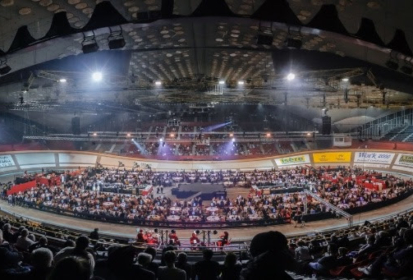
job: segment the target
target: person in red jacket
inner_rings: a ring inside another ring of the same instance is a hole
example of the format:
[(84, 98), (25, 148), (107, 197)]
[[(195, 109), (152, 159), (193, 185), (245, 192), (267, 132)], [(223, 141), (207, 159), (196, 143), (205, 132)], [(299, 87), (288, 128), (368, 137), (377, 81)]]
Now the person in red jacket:
[(171, 230), (171, 233), (169, 235), (169, 239), (172, 240), (173, 244), (176, 245), (180, 246), (181, 244), (175, 230)]

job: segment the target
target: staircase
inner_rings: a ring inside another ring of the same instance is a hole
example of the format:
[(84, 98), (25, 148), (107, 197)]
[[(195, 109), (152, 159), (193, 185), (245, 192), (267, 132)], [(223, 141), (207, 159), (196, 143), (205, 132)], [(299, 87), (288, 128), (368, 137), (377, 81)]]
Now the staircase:
[(397, 134), (390, 138), (391, 141), (400, 142), (404, 142), (413, 132), (413, 126), (406, 126)]

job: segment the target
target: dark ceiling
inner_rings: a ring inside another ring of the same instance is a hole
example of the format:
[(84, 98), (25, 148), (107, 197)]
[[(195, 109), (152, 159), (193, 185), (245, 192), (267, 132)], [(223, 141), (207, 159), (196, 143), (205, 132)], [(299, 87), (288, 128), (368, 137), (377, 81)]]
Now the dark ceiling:
[[(0, 100), (10, 108), (21, 105), (21, 96), (26, 106), (42, 109), (51, 104), (58, 106), (65, 102), (110, 102), (124, 105), (160, 103), (237, 103), (292, 104), (313, 107), (351, 108), (373, 106), (386, 108), (412, 104), (413, 78), (407, 71), (412, 68), (413, 27), (411, 23), (412, 1), (294, 0), (162, 0), (93, 1), (89, 0), (35, 0), (31, 1), (1, 0), (0, 16), (2, 62), (10, 66), (12, 71), (0, 78)], [(125, 44), (122, 50), (108, 50), (108, 35), (118, 36), (121, 29)], [(82, 54), (85, 37), (87, 42), (95, 41), (100, 48), (96, 53)], [(100, 84), (90, 82), (90, 74), (100, 70), (105, 77)], [(303, 44), (299, 49), (286, 48), (287, 40)], [(296, 72), (296, 80), (287, 83), (284, 76), (290, 72)], [(271, 40), (267, 43), (257, 42), (259, 35)], [(387, 68), (389, 60), (397, 65), (397, 69)], [(162, 87), (154, 87), (154, 81), (162, 81)], [(58, 83), (61, 78), (68, 79), (65, 85)], [(217, 85), (220, 80), (225, 81), (225, 86)], [(350, 78), (349, 82), (342, 82), (342, 78)], [(238, 81), (244, 81), (244, 86), (238, 86)]]

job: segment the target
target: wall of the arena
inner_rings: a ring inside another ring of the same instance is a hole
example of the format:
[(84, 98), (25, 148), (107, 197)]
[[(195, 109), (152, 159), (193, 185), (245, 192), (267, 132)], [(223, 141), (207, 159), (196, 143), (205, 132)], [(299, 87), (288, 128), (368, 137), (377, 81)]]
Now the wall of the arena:
[(207, 170), (253, 170), (278, 169), (289, 168), (297, 166), (335, 166), (340, 165), (353, 166), (357, 166), (369, 169), (391, 170), (395, 172), (406, 173), (412, 173), (413, 163), (413, 152), (407, 151), (379, 150), (341, 149), (339, 150), (325, 150), (297, 153), (256, 159), (240, 160), (218, 161), (174, 161), (152, 160), (132, 158), (85, 152), (53, 151), (44, 151), (10, 152), (0, 153), (0, 174), (11, 173), (17, 173), (23, 170), (58, 169), (75, 169), (81, 167), (85, 167), (96, 166), (98, 163), (105, 167), (119, 167), (120, 162), (128, 169), (137, 164), (143, 169), (151, 168), (156, 171), (193, 170)]

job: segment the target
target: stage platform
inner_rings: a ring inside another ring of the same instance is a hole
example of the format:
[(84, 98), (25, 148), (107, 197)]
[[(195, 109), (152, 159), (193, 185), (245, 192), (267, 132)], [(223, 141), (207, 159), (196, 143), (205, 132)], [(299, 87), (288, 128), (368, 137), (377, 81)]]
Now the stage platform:
[(202, 200), (212, 200), (213, 197), (221, 198), (222, 197), (226, 198), (227, 194), (225, 190), (225, 186), (222, 184), (198, 183), (190, 183), (186, 184), (180, 184), (176, 187), (172, 188), (171, 194), (176, 196), (179, 199), (187, 199), (192, 196), (197, 195), (201, 196)]
[[(51, 224), (62, 227), (89, 232), (98, 227), (102, 234), (127, 238), (136, 238), (136, 226), (113, 224), (74, 218), (16, 206), (11, 206), (5, 201), (0, 201), (0, 210), (12, 214), (25, 217), (29, 219), (43, 223)], [(252, 227), (229, 229), (216, 229), (220, 232), (224, 230), (228, 231), (233, 241), (245, 241), (249, 240), (258, 233), (271, 230), (279, 230), (287, 236), (295, 236), (347, 227), (348, 223), (344, 218), (339, 219), (332, 219), (312, 222), (307, 224), (305, 228), (294, 228), (292, 224), (284, 225), (279, 225), (264, 227)], [(353, 224), (355, 225), (364, 223), (367, 220), (372, 221), (381, 217), (386, 217), (393, 216), (403, 211), (413, 210), (413, 195), (404, 200), (387, 207), (368, 212), (363, 213), (353, 216)], [(189, 229), (177, 230), (180, 239), (189, 239), (193, 230)]]

